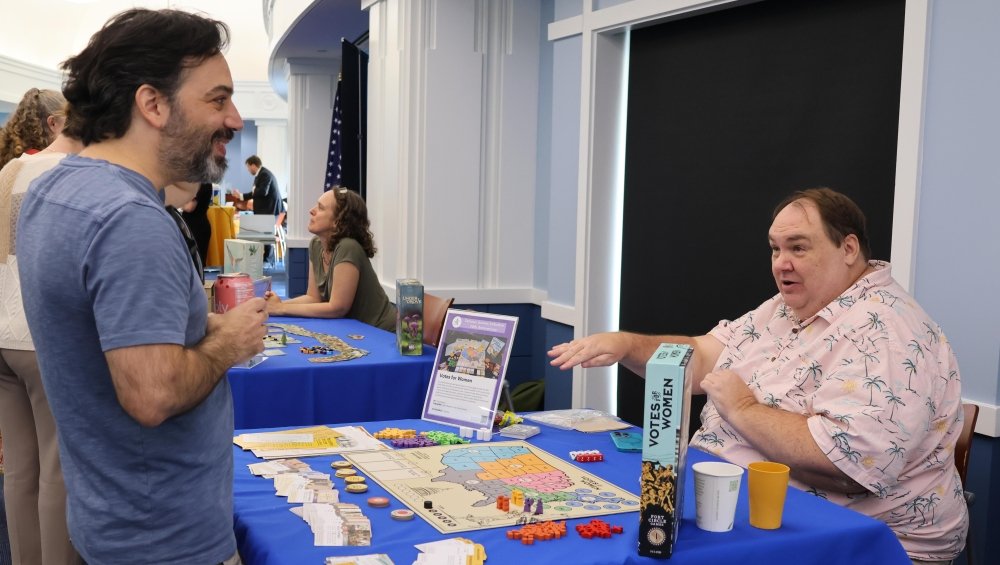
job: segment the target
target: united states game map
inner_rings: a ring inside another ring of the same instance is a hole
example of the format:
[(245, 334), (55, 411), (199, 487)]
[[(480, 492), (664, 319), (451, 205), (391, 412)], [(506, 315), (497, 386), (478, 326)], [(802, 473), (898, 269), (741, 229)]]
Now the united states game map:
[[(344, 454), (345, 458), (444, 534), (521, 524), (534, 521), (570, 519), (638, 511), (639, 501), (637, 496), (523, 441), (508, 441)], [(514, 489), (520, 490), (525, 498), (534, 501), (530, 509), (511, 504), (509, 513), (496, 508), (497, 495), (510, 496)], [(535, 515), (539, 498), (543, 503), (542, 515)], [(425, 509), (424, 502), (430, 500), (433, 508)]]

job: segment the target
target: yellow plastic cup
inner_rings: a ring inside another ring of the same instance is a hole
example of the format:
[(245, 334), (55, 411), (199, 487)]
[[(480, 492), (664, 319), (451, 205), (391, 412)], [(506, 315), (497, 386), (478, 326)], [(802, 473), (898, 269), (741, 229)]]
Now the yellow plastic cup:
[(788, 487), (789, 475), (790, 470), (788, 466), (780, 463), (764, 461), (749, 463), (748, 468), (748, 481), (750, 516), (749, 521), (752, 526), (762, 529), (777, 529), (781, 526), (784, 503)]

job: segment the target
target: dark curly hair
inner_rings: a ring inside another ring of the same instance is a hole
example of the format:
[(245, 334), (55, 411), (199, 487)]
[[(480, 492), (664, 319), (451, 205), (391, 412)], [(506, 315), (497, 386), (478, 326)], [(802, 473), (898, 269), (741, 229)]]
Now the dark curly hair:
[(130, 127), (135, 94), (141, 85), (153, 86), (172, 102), (185, 71), (222, 52), (229, 43), (229, 29), (224, 23), (186, 12), (168, 9), (161, 10), (131, 9), (114, 16), (93, 36), (83, 51), (63, 62), (61, 67), (68, 74), (62, 91), (70, 105), (71, 119), (66, 132), (87, 144), (122, 137)]
[(26, 151), (45, 149), (56, 137), (46, 123), (50, 116), (64, 116), (66, 101), (62, 94), (54, 90), (31, 88), (23, 96), (18, 105), (0, 131), (0, 167), (20, 156)]
[(329, 251), (333, 251), (340, 240), (344, 238), (352, 238), (360, 244), (369, 258), (373, 258), (377, 251), (374, 242), (373, 235), (370, 230), (370, 222), (368, 216), (366, 203), (359, 194), (344, 188), (332, 187), (337, 205), (335, 217), (336, 228), (329, 244)]

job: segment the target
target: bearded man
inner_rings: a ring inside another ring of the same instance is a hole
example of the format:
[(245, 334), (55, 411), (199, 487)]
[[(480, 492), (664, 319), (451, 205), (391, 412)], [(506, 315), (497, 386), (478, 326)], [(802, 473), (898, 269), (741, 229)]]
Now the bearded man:
[(24, 305), (57, 429), (67, 493), (68, 526), (74, 546), (88, 563), (239, 563), (232, 523), (232, 401), (225, 370), (263, 350), (264, 299), (253, 299), (222, 315), (209, 315), (203, 289), (182, 236), (164, 207), (163, 187), (178, 182), (220, 181), (226, 167), (226, 144), (243, 123), (232, 101), (232, 78), (223, 53), (229, 30), (220, 22), (180, 11), (132, 9), (112, 17), (81, 52), (62, 64), (67, 76), (63, 91), (70, 107), (72, 133), (88, 146), (77, 156), (70, 156), (37, 180), (21, 206), (17, 246)]

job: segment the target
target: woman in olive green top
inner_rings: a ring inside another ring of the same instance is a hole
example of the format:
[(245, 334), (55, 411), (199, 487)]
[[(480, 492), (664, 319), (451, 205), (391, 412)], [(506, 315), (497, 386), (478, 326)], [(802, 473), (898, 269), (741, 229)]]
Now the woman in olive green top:
[(308, 231), (315, 235), (310, 244), (309, 253), (310, 265), (307, 294), (283, 301), (271, 291), (266, 294), (268, 314), (278, 316), (329, 318), (351, 318), (393, 332), (396, 321), (396, 309), (386, 295), (370, 262), (376, 251), (364, 200), (357, 193), (341, 188), (334, 188), (323, 193), (310, 211)]

